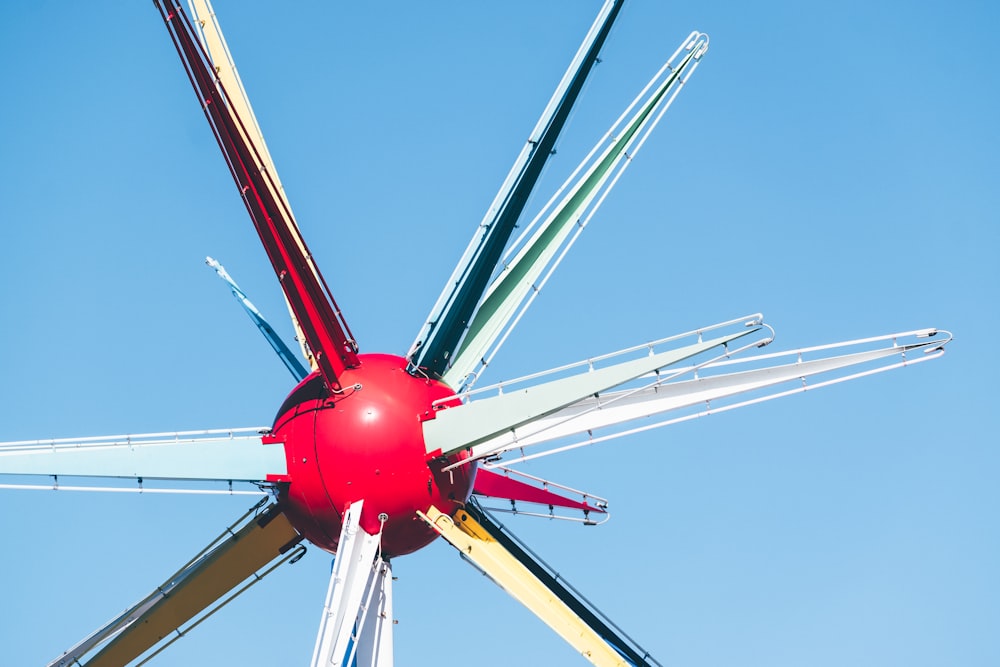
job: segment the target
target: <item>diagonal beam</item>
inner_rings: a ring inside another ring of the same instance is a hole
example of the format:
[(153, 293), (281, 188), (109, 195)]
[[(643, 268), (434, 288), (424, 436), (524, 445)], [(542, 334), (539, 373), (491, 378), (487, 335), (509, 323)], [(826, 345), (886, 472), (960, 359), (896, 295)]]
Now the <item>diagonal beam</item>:
[(373, 567), (367, 586), (365, 600), (366, 611), (355, 646), (355, 667), (393, 667), (394, 657), (392, 636), (393, 618), (392, 595), (392, 572), (390, 562), (378, 558)]
[[(264, 172), (268, 177), (268, 184), (273, 186), (273, 194), (292, 219), (291, 207), (251, 105), (222, 32), (216, 14), (208, 0), (189, 0), (189, 6), (201, 40), (223, 89), (230, 93), (229, 100), (237, 117), (243, 122), (247, 139), (254, 147), (261, 160)], [(285, 299), (303, 356), (308, 360), (313, 371), (317, 369), (317, 365), (305, 339), (304, 334), (290, 303)], [(322, 282), (322, 278), (300, 236), (297, 241), (318, 281)]]
[(695, 356), (761, 330), (760, 326), (741, 332), (712, 339), (568, 377), (550, 381), (518, 391), (476, 401), (437, 411), (435, 418), (422, 423), (427, 456), (447, 456), (523, 426), (587, 397), (618, 386), (639, 377)]
[(195, 38), (193, 27), (175, 0), (157, 0), (157, 4), (220, 147), (284, 293), (329, 389), (336, 391), (340, 389), (338, 378), (346, 369), (359, 365), (355, 342), (326, 284), (315, 265), (277, 183), (267, 168), (267, 164), (225, 88), (218, 78), (210, 58)]
[(229, 285), (232, 294), (274, 350), (289, 371), (297, 381), (302, 381), (308, 374), (305, 368), (293, 354), (289, 348), (262, 314), (218, 261), (210, 257), (206, 257), (206, 264), (215, 270), (218, 276)]
[[(544, 217), (531, 237), (519, 249), (490, 286), (468, 326), (466, 335), (443, 376), (445, 382), (461, 390), (485, 367), (609, 193), (694, 70), (707, 50), (708, 37), (694, 31), (684, 41), (567, 181), (530, 227)], [(552, 205), (564, 193), (558, 204)]]
[(606, 504), (591, 504), (587, 502), (588, 496), (584, 496), (583, 500), (573, 500), (552, 491), (547, 483), (542, 486), (533, 485), (511, 476), (480, 467), (476, 473), (473, 492), (478, 496), (504, 499), (516, 502), (522, 502), (548, 506), (551, 510), (554, 506), (579, 510), (586, 515), (592, 512), (607, 515)]
[(85, 663), (87, 667), (120, 667), (127, 664), (180, 629), (183, 625), (215, 603), (270, 562), (289, 552), (301, 539), (282, 512), (274, 505), (251, 518), (257, 507), (242, 518), (251, 520), (234, 532), (237, 523), (220, 536), (213, 544), (157, 588), (154, 592), (56, 659), (49, 663), (49, 667), (61, 667), (81, 664), (79, 660), (98, 648), (96, 653)]
[(453, 518), (431, 506), (426, 514), (418, 512), (419, 516), (499, 586), (544, 622), (591, 663), (600, 667), (646, 666), (653, 662), (649, 656), (638, 651), (587, 607), (554, 577), (549, 575), (521, 549), (499, 532), (483, 514), (474, 511), (472, 506), (457, 510)]
[[(559, 411), (473, 447), (471, 460), (493, 457), (511, 450), (522, 450), (571, 436), (587, 434), (585, 439), (531, 454), (523, 454), (508, 464), (549, 455), (698, 417), (734, 409), (933, 360), (940, 357), (951, 337), (946, 331), (926, 329), (725, 361), (701, 366), (694, 379), (652, 382), (640, 388), (606, 393), (584, 399)], [(609, 433), (607, 429), (675, 411), (683, 411), (680, 416), (624, 430)], [(728, 400), (745, 394), (753, 395), (738, 402)], [(847, 352), (872, 345), (876, 348)], [(696, 369), (685, 369), (686, 376)]]
[(438, 378), (444, 373), (457, 347), (505, 248), (559, 136), (623, 4), (623, 0), (606, 0), (601, 10), (480, 225), (412, 346), (408, 356), (413, 366)]
[[(369, 665), (391, 665), (391, 627), (387, 627), (371, 616), (376, 615), (388, 605), (391, 613), (391, 597), (387, 589), (392, 576), (385, 577), (389, 571), (376, 556), (381, 536), (368, 534), (359, 524), (364, 501), (357, 501), (349, 506), (344, 518), (336, 555), (332, 570), (324, 609), (311, 662), (312, 667), (352, 665), (356, 656), (364, 656), (359, 665), (367, 658)], [(363, 639), (369, 643), (363, 649), (359, 645)], [(380, 655), (390, 663), (377, 662)], [(376, 599), (375, 590), (381, 591)]]

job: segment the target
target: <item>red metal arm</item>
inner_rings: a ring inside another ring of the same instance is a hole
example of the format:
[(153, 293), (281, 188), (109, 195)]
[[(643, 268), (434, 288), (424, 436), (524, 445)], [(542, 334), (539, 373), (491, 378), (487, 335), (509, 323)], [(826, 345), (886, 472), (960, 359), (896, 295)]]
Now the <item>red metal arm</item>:
[(329, 389), (340, 390), (339, 377), (346, 368), (358, 367), (357, 346), (326, 284), (314, 263), (289, 210), (269, 173), (261, 167), (264, 163), (240, 118), (236, 115), (224, 89), (215, 76), (209, 58), (195, 38), (193, 27), (175, 0), (161, 0), (157, 4), (220, 147), (282, 288)]
[(540, 488), (485, 468), (478, 468), (474, 484), (474, 493), (483, 496), (537, 504), (570, 508), (588, 512), (606, 514), (607, 510), (600, 506), (570, 499), (544, 488)]

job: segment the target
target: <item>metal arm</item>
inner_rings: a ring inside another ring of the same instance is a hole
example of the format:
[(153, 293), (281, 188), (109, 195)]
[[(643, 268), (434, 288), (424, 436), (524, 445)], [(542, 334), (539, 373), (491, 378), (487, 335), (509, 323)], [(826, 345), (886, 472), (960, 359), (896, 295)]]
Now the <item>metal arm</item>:
[(487, 575), (498, 585), (550, 627), (592, 664), (602, 667), (651, 667), (659, 663), (546, 565), (483, 512), (476, 509), (473, 502), (449, 517), (433, 506), (419, 516), (459, 551), (464, 558)]
[[(92, 652), (97, 651), (86, 663), (87, 667), (119, 667), (127, 664), (161, 642), (171, 643), (213, 612), (282, 563), (300, 558), (305, 549), (292, 550), (302, 539), (275, 504), (257, 514), (258, 504), (224, 532), (210, 545), (148, 596), (49, 663), (48, 667), (67, 667), (81, 664), (79, 660)], [(256, 578), (227, 599), (221, 599), (251, 576)], [(200, 614), (201, 618), (185, 629), (180, 628)], [(274, 560), (278, 563), (264, 572), (258, 572)]]
[[(0, 443), (0, 475), (27, 476), (109, 478), (143, 480), (182, 480), (201, 483), (212, 481), (266, 483), (270, 477), (287, 474), (284, 448), (279, 444), (269, 444), (263, 427), (253, 428), (122, 435)], [(201, 492), (205, 483), (190, 488), (191, 493)]]
[[(925, 329), (710, 363), (702, 366), (674, 369), (669, 376), (648, 376), (621, 390), (588, 397), (561, 410), (474, 446), (468, 461), (498, 456), (515, 449), (521, 455), (503, 462), (508, 465), (622, 437), (634, 433), (731, 410), (940, 358), (952, 335), (935, 329)], [(642, 420), (669, 413), (679, 415), (651, 422)], [(550, 445), (529, 455), (525, 449)], [(567, 444), (555, 444), (573, 437)]]
[(303, 380), (308, 374), (304, 366), (298, 360), (259, 310), (254, 305), (221, 264), (210, 257), (206, 257), (206, 264), (215, 270), (219, 277), (229, 285), (232, 294), (237, 300), (293, 376), (299, 381)]
[(490, 278), (548, 158), (554, 151), (555, 144), (625, 0), (607, 0), (539, 120), (461, 259), (408, 353), (412, 366), (434, 376), (441, 376), (445, 371), (463, 336), (473, 312), (479, 303)]
[(355, 342), (326, 284), (316, 267), (275, 180), (267, 168), (267, 164), (232, 99), (219, 79), (208, 55), (195, 39), (193, 27), (175, 0), (158, 0), (158, 6), (219, 145), (284, 292), (329, 389), (336, 391), (340, 389), (338, 377), (345, 370), (359, 365)]
[[(513, 432), (579, 401), (717, 348), (722, 348), (717, 357), (726, 357), (744, 350), (768, 344), (772, 338), (764, 333), (768, 328), (755, 320), (746, 322), (742, 318), (692, 332), (687, 335), (632, 348), (603, 358), (617, 357), (619, 362), (597, 369), (592, 362), (585, 371), (445, 409), (445, 402), (439, 402), (435, 416), (422, 424), (425, 446), (429, 456), (446, 456), (463, 449), (468, 449), (506, 433)], [(694, 338), (690, 344), (654, 354), (655, 345), (685, 337)], [(741, 341), (742, 347), (731, 351), (729, 344), (743, 337), (761, 333), (762, 338), (751, 337), (749, 342)], [(737, 332), (718, 335), (718, 330), (736, 328)], [(716, 338), (704, 338), (705, 332), (715, 332)]]
[[(503, 270), (490, 286), (468, 327), (468, 332), (443, 377), (447, 383), (460, 389), (469, 386), (490, 361), (602, 203), (694, 71), (708, 48), (708, 37), (702, 33), (692, 32), (636, 98), (529, 226), (505, 257)], [(533, 228), (535, 233), (522, 243)]]

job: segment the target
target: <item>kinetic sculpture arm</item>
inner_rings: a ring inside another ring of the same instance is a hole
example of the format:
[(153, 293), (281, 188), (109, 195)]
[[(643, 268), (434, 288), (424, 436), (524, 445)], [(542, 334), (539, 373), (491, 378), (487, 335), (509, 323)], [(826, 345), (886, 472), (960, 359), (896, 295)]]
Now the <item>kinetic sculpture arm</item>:
[[(236, 115), (243, 121), (248, 134), (248, 139), (256, 149), (263, 162), (265, 170), (275, 185), (277, 196), (286, 210), (290, 212), (291, 208), (256, 118), (215, 14), (208, 0), (188, 0), (193, 20), (219, 80), (226, 91), (230, 91), (231, 95), (230, 101), (233, 105)], [(303, 356), (310, 364), (313, 371), (318, 368), (314, 357), (308, 346), (301, 327), (286, 297), (286, 302)], [(318, 270), (309, 256), (308, 260), (314, 273), (318, 276)]]
[[(161, 585), (152, 593), (49, 663), (47, 667), (67, 667), (84, 664), (79, 661), (87, 656), (86, 667), (119, 667), (128, 664), (155, 646), (160, 645), (153, 656), (210, 615), (221, 606), (248, 588), (283, 563), (296, 560), (304, 554), (304, 547), (295, 548), (302, 539), (275, 504), (259, 512), (262, 503), (253, 508), (204, 550)], [(255, 578), (218, 605), (214, 604), (250, 577)], [(262, 570), (273, 561), (278, 561), (266, 570)], [(182, 629), (183, 625), (197, 618), (194, 622)]]
[(605, 617), (498, 524), (494, 523), (487, 514), (477, 509), (474, 502), (448, 516), (432, 506), (421, 518), (459, 551), (465, 559), (486, 574), (495, 583), (543, 621), (591, 663), (599, 667), (650, 667), (660, 664)]
[(693, 31), (637, 97), (526, 230), (521, 238), (534, 228), (534, 234), (522, 244), (518, 240), (504, 259), (503, 269), (489, 287), (471, 321), (464, 339), (443, 377), (448, 384), (460, 390), (470, 385), (488, 363), (601, 204), (700, 62), (708, 47), (708, 36)]
[(203, 493), (205, 482), (239, 482), (266, 483), (271, 475), (284, 475), (287, 471), (284, 450), (279, 444), (267, 444), (261, 428), (125, 435), (68, 439), (23, 441), (0, 443), (0, 475), (37, 476), (55, 477), (57, 482), (48, 486), (59, 488), (58, 477), (109, 478), (143, 480), (181, 480), (200, 483), (187, 489), (192, 493)]
[(263, 315), (254, 305), (221, 264), (210, 257), (206, 257), (206, 264), (215, 270), (218, 276), (228, 284), (233, 295), (237, 300), (293, 376), (299, 381), (303, 380), (308, 374), (304, 366), (298, 360)]
[[(724, 348), (723, 357), (736, 352), (729, 350), (729, 344), (743, 337), (761, 332), (763, 328), (757, 321), (748, 322), (753, 328), (744, 327), (742, 319), (706, 328), (690, 334), (697, 341), (679, 348), (653, 354), (653, 345), (634, 348), (631, 352), (641, 352), (642, 356), (599, 368), (592, 364), (583, 372), (516, 390), (508, 390), (496, 396), (437, 411), (436, 417), (424, 422), (423, 429), (426, 449), (429, 456), (447, 456), (463, 449), (471, 448), (492, 438), (517, 430), (590, 396), (596, 395), (672, 365), (718, 348)], [(742, 331), (705, 339), (702, 333), (740, 326)], [(739, 350), (768, 344), (771, 339), (767, 337), (747, 344)]]
[(548, 158), (554, 151), (555, 144), (622, 6), (624, 0), (606, 0), (598, 16), (484, 218), (409, 352), (412, 365), (435, 377), (440, 377), (448, 367), (509, 239)]
[[(268, 158), (239, 112), (240, 105), (233, 101), (243, 97), (227, 91), (208, 55), (195, 38), (192, 26), (174, 0), (159, 0), (158, 6), (221, 149), (290, 306), (329, 389), (336, 392), (341, 388), (338, 379), (345, 369), (359, 366), (355, 341), (342, 317), (299, 232)], [(244, 115), (252, 116), (244, 104)]]
[(325, 667), (345, 665), (372, 667), (393, 667), (392, 633), (392, 577), (390, 563), (379, 554), (381, 534), (368, 534), (359, 524), (364, 501), (358, 501), (350, 505), (346, 510), (322, 616), (310, 667)]
[[(925, 329), (744, 358), (715, 361), (702, 365), (670, 370), (669, 374), (646, 375), (622, 390), (591, 395), (548, 415), (509, 429), (493, 438), (474, 444), (470, 449), (471, 457), (462, 463), (496, 456), (515, 449), (522, 455), (504, 462), (508, 465), (624, 436), (633, 433), (730, 410), (939, 358), (952, 335), (945, 331)], [(655, 422), (636, 425), (640, 420), (681, 411), (680, 415)], [(550, 448), (526, 455), (524, 449), (550, 443)], [(578, 435), (578, 440), (555, 447), (552, 442)], [(502, 396), (469, 402), (488, 404)], [(632, 425), (626, 430), (611, 430), (621, 425)], [(504, 388), (504, 396), (514, 394), (510, 388)]]

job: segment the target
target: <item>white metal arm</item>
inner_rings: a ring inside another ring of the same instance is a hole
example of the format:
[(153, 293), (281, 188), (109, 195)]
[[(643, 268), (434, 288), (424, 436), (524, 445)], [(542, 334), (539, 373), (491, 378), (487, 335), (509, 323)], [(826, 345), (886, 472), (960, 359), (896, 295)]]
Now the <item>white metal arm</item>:
[(443, 378), (451, 386), (462, 388), (469, 386), (490, 361), (614, 186), (696, 68), (708, 48), (708, 36), (696, 31), (691, 33), (651, 80), (509, 249), (502, 269), (488, 289), (469, 324), (466, 336)]
[(392, 631), (391, 569), (388, 562), (378, 556), (381, 535), (369, 535), (359, 524), (364, 501), (359, 501), (350, 505), (345, 515), (312, 660), (312, 667), (340, 667), (345, 664), (360, 667), (389, 667), (393, 664)]
[[(445, 456), (474, 446), (527, 425), (590, 396), (604, 392), (683, 361), (702, 356), (713, 350), (716, 356), (703, 362), (714, 361), (745, 350), (770, 343), (770, 328), (756, 320), (744, 324), (742, 319), (690, 333), (688, 344), (660, 352), (653, 351), (660, 342), (674, 342), (674, 338), (629, 349), (602, 359), (616, 358), (617, 363), (596, 368), (592, 359), (585, 371), (454, 407), (441, 403), (433, 418), (423, 422), (423, 433), (427, 454)], [(712, 339), (702, 335), (706, 332), (712, 332)], [(730, 329), (721, 333), (719, 328)]]
[(265, 482), (269, 475), (283, 475), (286, 471), (284, 448), (279, 444), (264, 444), (265, 427), (240, 429), (228, 429), (9, 442), (0, 444), (0, 475), (30, 475), (108, 478), (240, 482)]
[[(494, 458), (507, 452), (555, 442), (560, 439), (586, 434), (584, 438), (538, 452), (503, 461), (508, 465), (716, 413), (730, 410), (939, 358), (951, 337), (950, 333), (933, 329), (923, 329), (751, 357), (716, 361), (705, 365), (673, 370), (670, 376), (647, 375), (624, 389), (585, 398), (558, 411), (473, 446), (471, 460)], [(657, 415), (685, 411), (679, 416), (622, 430), (613, 429)], [(743, 400), (733, 401), (736, 396), (744, 396)]]

